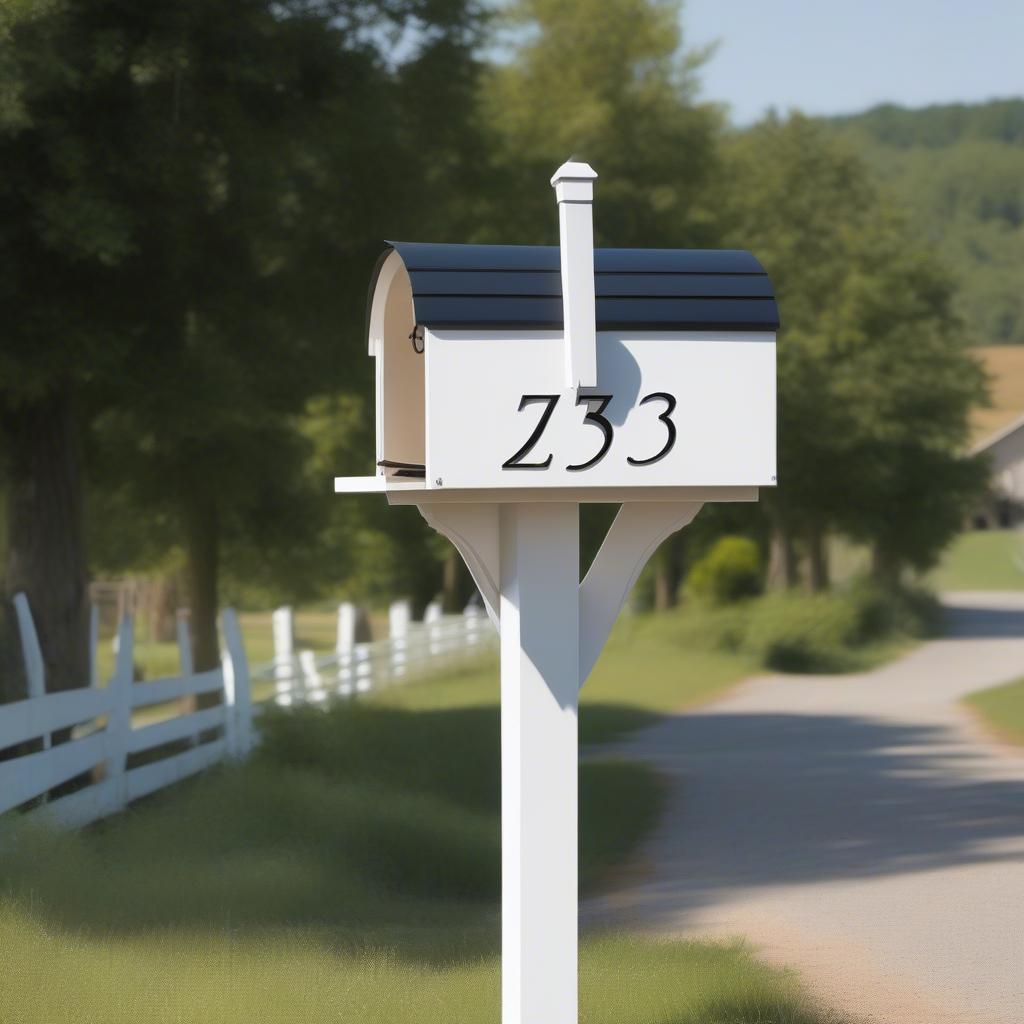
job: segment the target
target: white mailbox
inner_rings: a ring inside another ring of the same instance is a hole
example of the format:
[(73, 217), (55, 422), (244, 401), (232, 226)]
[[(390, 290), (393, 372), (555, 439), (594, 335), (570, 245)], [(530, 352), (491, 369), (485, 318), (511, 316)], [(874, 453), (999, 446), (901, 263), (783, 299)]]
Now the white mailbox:
[[(376, 361), (378, 490), (573, 489), (586, 501), (590, 489), (679, 488), (752, 488), (775, 485), (775, 335), (779, 316), (770, 280), (755, 257), (744, 251), (628, 249), (591, 249), (596, 376), (589, 387), (566, 375), (569, 347), (563, 327), (563, 274), (559, 247), (437, 244), (392, 242), (377, 264), (369, 296), (369, 350)], [(352, 480), (352, 489), (366, 489), (368, 481)]]
[[(501, 637), (502, 879), (503, 1024), (572, 1024), (576, 1021), (577, 921), (577, 697), (641, 568), (663, 539), (689, 523), (706, 501), (751, 501), (776, 482), (775, 343), (778, 315), (770, 279), (747, 251), (593, 249), (591, 210), (595, 172), (587, 165), (569, 161), (552, 178), (559, 210), (559, 247), (391, 243), (376, 266), (369, 292), (369, 351), (376, 360), (376, 476), (335, 480), (339, 492), (379, 491), (392, 503), (417, 505), (429, 524), (449, 538), (464, 557)], [(618, 502), (622, 507), (581, 583), (579, 569), (579, 503)]]

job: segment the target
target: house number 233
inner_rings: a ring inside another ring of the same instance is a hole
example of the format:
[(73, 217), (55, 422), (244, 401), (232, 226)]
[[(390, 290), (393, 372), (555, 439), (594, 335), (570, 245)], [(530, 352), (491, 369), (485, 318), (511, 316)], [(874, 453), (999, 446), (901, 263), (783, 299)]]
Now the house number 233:
[[(536, 427), (519, 450), (501, 465), (504, 470), (542, 470), (551, 467), (554, 453), (549, 453), (543, 461), (524, 462), (538, 444), (561, 396), (557, 395), (526, 394), (521, 397), (518, 411), (522, 412), (528, 405), (543, 404), (544, 408)], [(602, 433), (602, 441), (596, 453), (585, 462), (566, 466), (568, 471), (581, 471), (591, 468), (603, 459), (611, 447), (614, 434), (613, 425), (603, 414), (612, 399), (610, 395), (578, 396), (575, 405), (588, 407), (583, 422), (596, 428)], [(676, 443), (677, 430), (671, 416), (676, 406), (676, 398), (667, 392), (653, 392), (642, 399), (639, 405), (657, 402), (664, 403), (664, 408), (658, 417), (666, 429), (666, 440), (661, 449), (650, 455), (637, 458), (628, 455), (626, 462), (634, 466), (644, 466), (656, 463), (668, 455)]]

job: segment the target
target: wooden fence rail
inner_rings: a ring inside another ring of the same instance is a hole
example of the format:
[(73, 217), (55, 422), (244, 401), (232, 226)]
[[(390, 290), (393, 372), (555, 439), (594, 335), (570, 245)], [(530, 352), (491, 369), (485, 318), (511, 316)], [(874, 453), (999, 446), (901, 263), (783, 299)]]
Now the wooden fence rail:
[[(134, 681), (134, 624), (130, 615), (122, 619), (118, 632), (116, 666), (109, 684), (46, 694), (42, 660), (32, 618), (22, 594), (16, 602), (30, 695), (27, 699), (0, 705), (0, 749), (14, 754), (0, 761), (0, 813), (25, 805), (38, 804), (31, 812), (61, 826), (81, 826), (123, 809), (128, 803), (199, 771), (228, 756), (243, 757), (252, 746), (249, 672), (236, 614), (231, 609), (222, 612), (221, 627), (226, 649), (223, 667), (211, 671), (143, 682)], [(183, 698), (209, 693), (220, 694), (220, 703), (208, 708), (182, 713)], [(66, 792), (50, 792), (75, 780)]]

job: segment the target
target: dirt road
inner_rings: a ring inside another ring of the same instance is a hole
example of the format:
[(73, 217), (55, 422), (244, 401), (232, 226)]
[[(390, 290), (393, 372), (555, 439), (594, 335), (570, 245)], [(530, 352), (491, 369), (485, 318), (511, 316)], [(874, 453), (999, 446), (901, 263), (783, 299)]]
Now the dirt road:
[(643, 853), (646, 869), (633, 884), (583, 908), (585, 920), (624, 919), (661, 933), (747, 938), (764, 957), (796, 967), (813, 991), (846, 1012), (889, 1024), (1024, 1024), (1024, 755), (991, 739), (958, 701), (969, 692), (1024, 675), (1024, 594), (948, 595), (951, 633), (880, 669), (860, 676), (766, 677), (748, 681), (714, 704), (636, 734), (618, 748), (624, 754), (653, 762), (675, 782), (668, 812)]

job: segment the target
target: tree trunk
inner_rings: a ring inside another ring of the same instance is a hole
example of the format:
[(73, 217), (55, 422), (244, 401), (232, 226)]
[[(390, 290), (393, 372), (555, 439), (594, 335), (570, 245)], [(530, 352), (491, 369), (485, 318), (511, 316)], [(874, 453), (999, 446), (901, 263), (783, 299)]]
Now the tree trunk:
[(654, 557), (654, 608), (659, 611), (669, 610), (678, 604), (678, 592), (681, 581), (680, 576), (681, 557), (676, 537), (669, 537), (659, 548)]
[(456, 614), (462, 611), (468, 599), (466, 581), (468, 574), (463, 561), (457, 550), (453, 546), (446, 552), (442, 568), (442, 609), (445, 614)]
[(177, 640), (177, 612), (181, 604), (178, 573), (169, 573), (154, 579), (147, 588), (147, 608), (149, 616), (150, 639), (159, 643), (171, 643)]
[(900, 584), (901, 569), (899, 560), (886, 550), (876, 545), (872, 550), (872, 560), (871, 571), (872, 579), (877, 583), (888, 589), (896, 589)]
[(4, 419), (4, 444), (9, 454), (9, 473), (6, 481), (7, 523), (6, 597), (23, 590), (28, 598), (44, 660), (48, 692), (89, 686), (89, 622), (84, 517), (84, 492), (80, 441), (70, 386), (34, 403), (22, 406)]
[(830, 571), (826, 538), (823, 531), (816, 527), (807, 532), (807, 540), (810, 574), (809, 582), (812, 591), (818, 593), (828, 590), (830, 586)]
[(217, 629), (218, 597), (219, 525), (216, 497), (208, 491), (187, 495), (184, 511), (184, 530), (186, 543), (188, 596), (194, 670), (199, 672), (217, 668), (220, 663), (220, 656)]
[(767, 577), (767, 584), (770, 589), (791, 589), (798, 584), (798, 561), (792, 538), (787, 529), (777, 521), (773, 528), (771, 536), (769, 565)]

